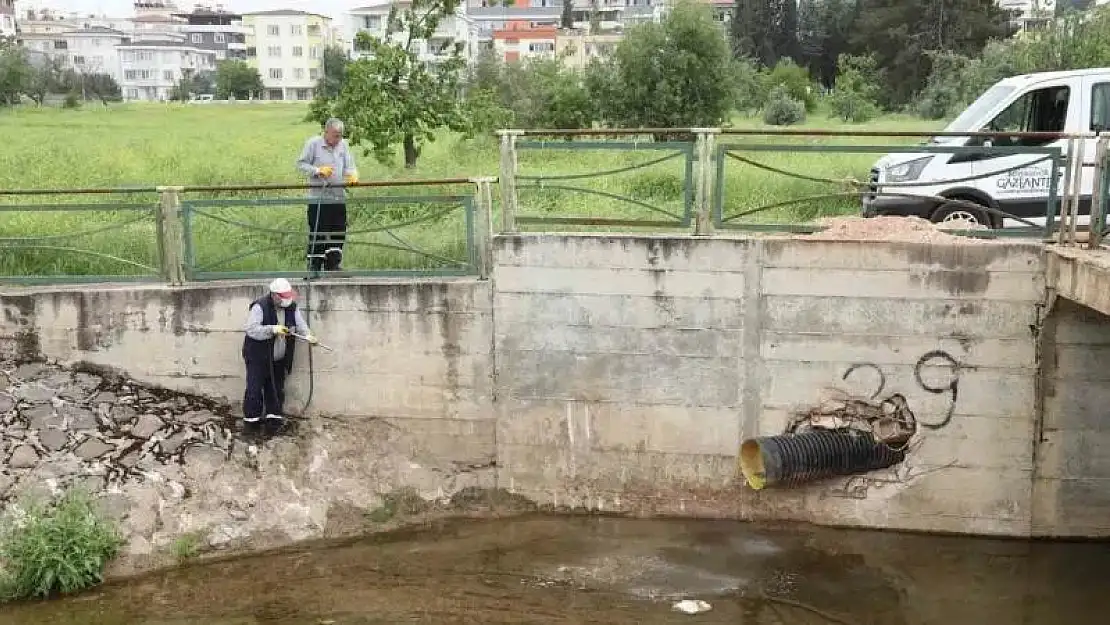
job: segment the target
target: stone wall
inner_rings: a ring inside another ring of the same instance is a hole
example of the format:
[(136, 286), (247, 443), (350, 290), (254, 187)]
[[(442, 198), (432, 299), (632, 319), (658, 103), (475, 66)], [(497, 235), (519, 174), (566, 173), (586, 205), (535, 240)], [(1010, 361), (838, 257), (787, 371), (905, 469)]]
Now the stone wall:
[[(788, 518), (834, 524), (993, 534), (1028, 534), (1030, 519), (1032, 433), (1036, 371), (1034, 333), (1043, 287), (1040, 249), (1030, 244), (871, 242), (670, 237), (521, 235), (499, 238), (495, 254), (499, 483), (541, 501), (593, 507), (760, 518)], [(904, 394), (921, 424), (906, 462), (888, 471), (791, 490), (754, 492), (744, 486), (735, 465), (743, 437), (780, 434), (794, 416), (824, 402), (831, 387), (864, 398)]]

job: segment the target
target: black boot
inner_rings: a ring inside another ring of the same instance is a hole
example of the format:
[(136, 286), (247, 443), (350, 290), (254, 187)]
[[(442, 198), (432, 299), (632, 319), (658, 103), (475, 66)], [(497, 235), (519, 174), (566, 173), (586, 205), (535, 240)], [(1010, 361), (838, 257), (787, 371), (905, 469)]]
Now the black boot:
[(325, 271), (342, 271), (342, 251), (333, 249), (327, 251), (326, 254)]

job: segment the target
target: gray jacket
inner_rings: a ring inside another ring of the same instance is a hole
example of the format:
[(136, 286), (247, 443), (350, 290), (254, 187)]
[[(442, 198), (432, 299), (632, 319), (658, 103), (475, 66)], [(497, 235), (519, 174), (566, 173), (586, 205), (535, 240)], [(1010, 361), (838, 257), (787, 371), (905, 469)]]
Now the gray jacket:
[[(335, 203), (345, 202), (345, 189), (338, 185), (343, 185), (345, 175), (357, 171), (354, 159), (347, 141), (343, 138), (334, 148), (327, 145), (322, 136), (315, 136), (308, 139), (296, 163), (297, 169), (308, 177), (308, 184), (312, 186), (308, 194), (309, 199)], [(328, 165), (333, 167), (332, 175), (327, 179), (314, 175), (316, 168)]]

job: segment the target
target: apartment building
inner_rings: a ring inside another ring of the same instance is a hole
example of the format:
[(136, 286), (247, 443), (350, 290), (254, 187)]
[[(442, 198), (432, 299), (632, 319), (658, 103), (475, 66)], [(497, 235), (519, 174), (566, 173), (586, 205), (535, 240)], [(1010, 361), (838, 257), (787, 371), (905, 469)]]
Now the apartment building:
[(215, 71), (216, 51), (196, 47), (182, 40), (144, 40), (118, 45), (121, 72), (120, 86), (124, 99), (131, 100), (166, 101), (170, 99), (174, 88), (185, 78), (200, 72)]
[[(461, 3), (454, 15), (441, 21), (432, 37), (414, 42), (418, 58), (427, 63), (433, 64), (447, 57), (450, 53), (450, 47), (455, 44), (463, 44), (462, 55), (468, 61), (473, 55), (472, 43), (474, 39), (473, 22), (468, 15), (466, 5)], [(403, 0), (376, 0), (365, 6), (353, 9), (348, 13), (347, 26), (348, 32), (345, 38), (349, 43), (348, 53), (353, 58), (358, 58), (366, 54), (366, 50), (360, 50), (355, 42), (358, 32), (365, 32), (379, 40), (385, 37), (387, 19), (392, 7), (396, 6), (400, 12), (411, 6), (411, 2)], [(407, 38), (407, 32), (396, 32), (391, 35), (392, 40), (403, 44)]]
[(323, 71), (323, 49), (332, 42), (331, 18), (319, 14), (296, 10), (271, 10), (243, 14), (243, 24), (249, 29), (246, 39), (246, 53), (248, 62), (259, 71), (264, 85), (263, 96), (265, 100), (309, 100), (313, 98), (315, 86)]
[(222, 5), (211, 6), (197, 5), (191, 13), (174, 13), (174, 17), (185, 21), (182, 30), (190, 44), (201, 49), (215, 51), (217, 61), (227, 59), (247, 60), (247, 50), (246, 39), (251, 30), (244, 25), (242, 15), (225, 11)]
[(118, 82), (120, 78), (120, 66), (118, 46), (129, 41), (131, 37), (126, 33), (101, 26), (82, 28), (68, 26), (44, 31), (21, 32), (20, 38), (23, 47), (41, 53), (46, 57), (56, 62), (61, 68), (71, 70), (83, 74), (107, 74)]
[(15, 17), (16, 13), (15, 11), (14, 0), (0, 0), (0, 40), (16, 38), (17, 32)]
[(606, 58), (610, 56), (623, 38), (623, 34), (618, 32), (592, 34), (587, 31), (563, 30), (558, 33), (555, 42), (555, 55), (563, 60), (565, 66), (576, 69), (584, 69), (592, 60)]

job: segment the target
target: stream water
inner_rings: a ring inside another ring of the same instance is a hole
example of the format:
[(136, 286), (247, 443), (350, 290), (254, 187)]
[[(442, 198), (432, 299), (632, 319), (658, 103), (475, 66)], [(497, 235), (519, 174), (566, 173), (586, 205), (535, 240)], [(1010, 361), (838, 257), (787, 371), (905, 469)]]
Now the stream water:
[[(494, 521), (451, 521), (340, 543), (316, 543), (259, 555), (197, 564), (103, 585), (80, 596), (0, 607), (0, 623), (7, 625), (362, 625), (394, 623), (528, 623), (806, 625), (830, 623), (860, 625), (1066, 625), (1103, 622), (1110, 610), (1107, 576), (1110, 571), (1110, 545), (1097, 543), (1044, 543), (757, 525), (737, 522), (534, 516)], [(678, 599), (702, 599), (711, 605), (710, 611), (690, 616), (672, 609)]]

